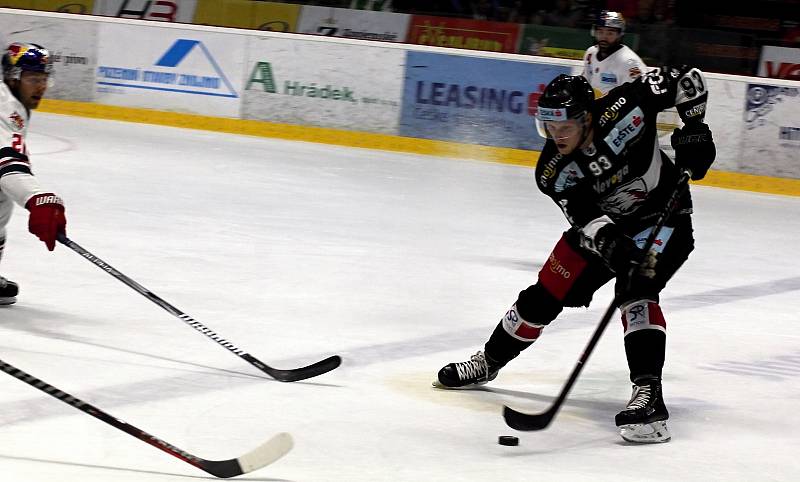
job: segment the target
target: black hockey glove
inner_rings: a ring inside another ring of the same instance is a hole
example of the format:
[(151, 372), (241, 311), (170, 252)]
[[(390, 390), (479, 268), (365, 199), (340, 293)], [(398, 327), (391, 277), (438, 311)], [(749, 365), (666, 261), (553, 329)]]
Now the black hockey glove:
[(626, 274), (631, 265), (631, 261), (638, 258), (642, 253), (642, 251), (631, 238), (622, 233), (618, 226), (613, 223), (609, 223), (600, 228), (595, 235), (593, 242), (593, 250), (602, 257), (607, 266), (617, 274)]
[(671, 144), (675, 152), (675, 163), (679, 168), (691, 170), (691, 180), (699, 180), (704, 178), (716, 155), (716, 151), (711, 132), (707, 124), (700, 122), (695, 122), (674, 130), (671, 139)]

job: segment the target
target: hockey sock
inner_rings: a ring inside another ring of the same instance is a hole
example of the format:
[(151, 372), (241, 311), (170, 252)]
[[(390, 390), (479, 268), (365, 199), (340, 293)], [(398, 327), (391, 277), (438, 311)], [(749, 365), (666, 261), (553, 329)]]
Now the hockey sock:
[(625, 331), (624, 340), (626, 354), (632, 383), (647, 378), (661, 378), (665, 357), (666, 333), (666, 326), (664, 318), (658, 303), (651, 300), (642, 300), (627, 304), (622, 307), (622, 320)]
[(485, 353), (488, 359), (499, 368), (518, 356), (521, 352), (532, 344), (541, 334), (544, 325), (530, 323), (520, 317), (515, 303), (497, 326), (485, 346)]

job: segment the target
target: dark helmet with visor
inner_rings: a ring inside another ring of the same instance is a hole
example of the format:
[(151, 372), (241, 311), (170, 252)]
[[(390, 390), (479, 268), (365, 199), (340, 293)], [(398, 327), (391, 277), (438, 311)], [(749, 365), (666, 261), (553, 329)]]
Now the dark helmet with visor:
[(559, 121), (565, 121), (571, 119), (582, 119), (587, 112), (591, 112), (594, 99), (594, 91), (587, 79), (580, 75), (572, 76), (561, 74), (549, 83), (539, 98), (536, 119), (537, 130), (541, 136), (545, 138), (549, 137), (546, 127), (546, 122)]

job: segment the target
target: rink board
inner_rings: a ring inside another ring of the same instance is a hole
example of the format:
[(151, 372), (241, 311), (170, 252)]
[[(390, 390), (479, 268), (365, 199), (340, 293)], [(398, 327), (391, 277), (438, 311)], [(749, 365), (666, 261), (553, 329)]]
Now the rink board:
[[(0, 25), (13, 32), (6, 41), (42, 38), (49, 48), (73, 60), (73, 65), (58, 66), (56, 79), (64, 84), (52, 90), (54, 100), (86, 102), (87, 106), (50, 102), (43, 106), (47, 111), (182, 126), (343, 145), (533, 165), (543, 142), (532, 127), (532, 109), (545, 82), (558, 72), (580, 72), (580, 63), (572, 60), (327, 37), (98, 17), (76, 17), (63, 14), (0, 9)], [(704, 183), (710, 185), (796, 195), (800, 174), (800, 82), (707, 73), (710, 89), (707, 116), (718, 146), (715, 168)], [(28, 29), (11, 29), (10, 25), (30, 25)], [(141, 108), (160, 112), (141, 115)], [(133, 109), (124, 112), (109, 106)]]

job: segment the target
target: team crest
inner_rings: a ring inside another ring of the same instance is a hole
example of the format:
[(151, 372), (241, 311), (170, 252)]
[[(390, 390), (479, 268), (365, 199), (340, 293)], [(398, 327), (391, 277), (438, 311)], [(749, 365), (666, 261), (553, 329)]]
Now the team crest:
[(25, 122), (21, 115), (17, 112), (15, 110), (10, 116), (10, 120), (14, 127), (19, 131), (23, 130), (25, 126)]
[(577, 184), (578, 180), (583, 178), (584, 176), (581, 170), (574, 161), (561, 170), (558, 178), (554, 184), (554, 188), (555, 192), (561, 192)]

